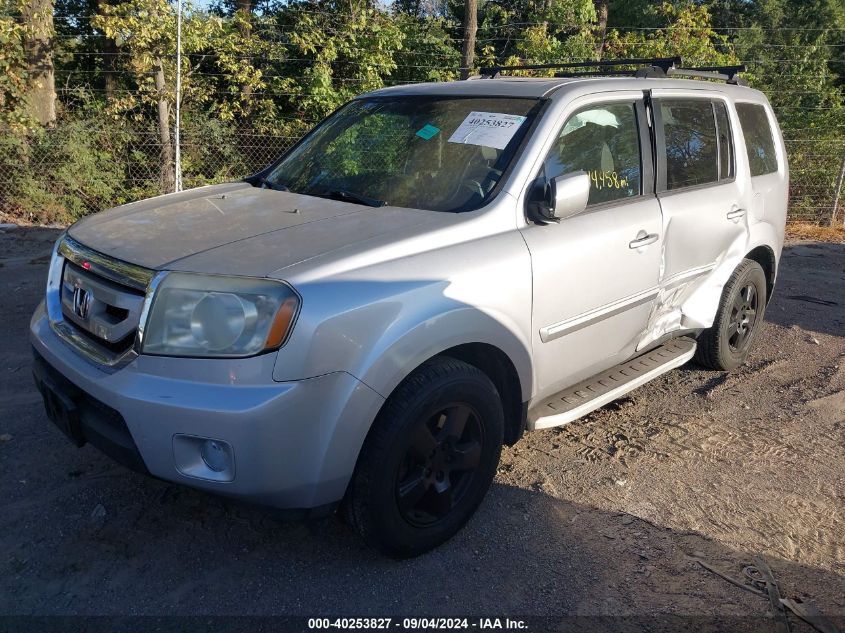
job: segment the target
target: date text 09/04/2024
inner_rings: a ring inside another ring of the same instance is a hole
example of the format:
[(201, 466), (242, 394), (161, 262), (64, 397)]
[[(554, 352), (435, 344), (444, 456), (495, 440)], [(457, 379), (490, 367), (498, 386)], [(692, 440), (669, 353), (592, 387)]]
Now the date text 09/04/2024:
[(308, 625), (309, 630), (332, 629), (361, 629), (440, 630), (459, 629), (498, 630), (524, 630), (528, 628), (527, 624), (524, 620), (505, 618), (480, 618), (476, 619), (460, 618), (405, 618), (401, 620), (390, 618), (309, 618)]

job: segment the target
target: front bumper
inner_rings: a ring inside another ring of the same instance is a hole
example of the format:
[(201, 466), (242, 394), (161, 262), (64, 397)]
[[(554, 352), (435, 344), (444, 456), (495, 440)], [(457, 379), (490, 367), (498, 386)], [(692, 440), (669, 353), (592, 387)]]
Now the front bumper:
[[(336, 372), (299, 381), (273, 382), (274, 353), (247, 359), (198, 359), (140, 356), (118, 371), (105, 372), (78, 354), (51, 329), (42, 303), (33, 315), (30, 326), (31, 343), (49, 373), (56, 372), (89, 400), (115, 411), (124, 422), (141, 462), (142, 469), (162, 479), (259, 504), (288, 509), (316, 508), (342, 499), (368, 429), (384, 398), (346, 372)], [(227, 443), (232, 449), (234, 465), (231, 481), (213, 480), (185, 474), (183, 450), (185, 437), (214, 439)]]

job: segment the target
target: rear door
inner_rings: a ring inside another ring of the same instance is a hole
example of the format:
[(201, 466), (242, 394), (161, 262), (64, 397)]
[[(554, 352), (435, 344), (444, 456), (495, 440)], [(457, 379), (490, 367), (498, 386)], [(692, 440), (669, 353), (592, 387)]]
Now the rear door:
[(590, 175), (592, 184), (587, 210), (557, 223), (529, 224), (521, 230), (532, 257), (533, 285), (533, 342), (538, 400), (629, 358), (646, 327), (658, 285), (662, 239), (660, 207), (654, 194), (650, 136), (641, 90), (590, 97), (576, 101), (564, 116), (539, 171), (532, 191), (542, 191), (543, 184), (557, 176), (582, 170)]
[(671, 332), (709, 326), (718, 305), (725, 274), (724, 262), (730, 263), (744, 254), (748, 238), (748, 211), (751, 193), (746, 179), (736, 179), (736, 154), (732, 132), (737, 127), (729, 102), (715, 94), (691, 96), (690, 91), (667, 90), (652, 90), (651, 106), (654, 118), (657, 196), (662, 210), (664, 243), (659, 295), (649, 325), (650, 333), (640, 343), (641, 348)]

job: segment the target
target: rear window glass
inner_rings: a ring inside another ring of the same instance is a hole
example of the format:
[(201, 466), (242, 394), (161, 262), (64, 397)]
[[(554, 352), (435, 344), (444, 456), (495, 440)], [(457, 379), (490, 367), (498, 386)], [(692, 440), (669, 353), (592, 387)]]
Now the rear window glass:
[(741, 125), (752, 176), (756, 176), (774, 172), (778, 170), (778, 164), (774, 146), (773, 135), (764, 106), (745, 103), (738, 103), (736, 109)]
[(672, 190), (715, 182), (719, 180), (719, 166), (717, 132), (712, 103), (706, 100), (694, 101), (666, 100), (660, 102), (666, 146), (667, 189)]

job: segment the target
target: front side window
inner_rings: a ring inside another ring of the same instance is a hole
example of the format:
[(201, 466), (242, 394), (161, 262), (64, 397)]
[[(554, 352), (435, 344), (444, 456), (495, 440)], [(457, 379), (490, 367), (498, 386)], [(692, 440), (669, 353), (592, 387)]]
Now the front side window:
[(404, 207), (442, 211), (465, 211), (480, 207), (487, 201), (509, 165), (537, 110), (539, 100), (519, 98), (396, 97), (357, 99), (344, 106), (315, 129), (274, 168), (267, 179), (271, 186), (284, 187), (296, 193)]
[(590, 106), (577, 112), (567, 120), (543, 165), (545, 183), (558, 176), (582, 170), (590, 174), (591, 184), (588, 204), (598, 204), (627, 198), (641, 194), (641, 162), (639, 137), (634, 103), (616, 103)]
[(741, 125), (752, 177), (778, 171), (778, 164), (774, 144), (772, 131), (765, 108), (761, 105), (745, 103), (737, 103), (736, 108)]
[(719, 147), (713, 106), (709, 100), (661, 100), (660, 107), (666, 150), (666, 189), (671, 190), (717, 182), (719, 178)]

